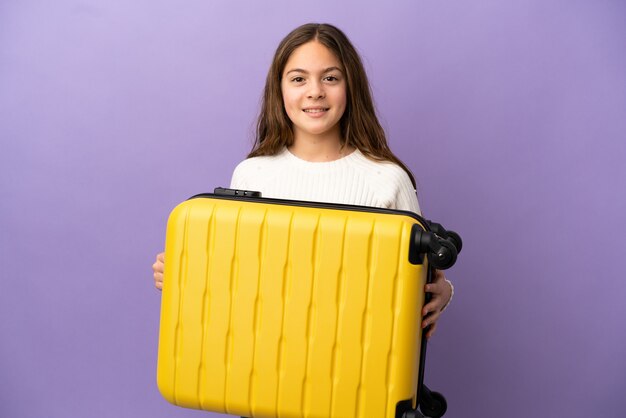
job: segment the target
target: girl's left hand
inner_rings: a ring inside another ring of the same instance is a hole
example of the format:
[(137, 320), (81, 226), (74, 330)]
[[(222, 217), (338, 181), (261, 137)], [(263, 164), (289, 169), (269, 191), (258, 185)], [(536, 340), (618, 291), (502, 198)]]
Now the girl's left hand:
[(430, 302), (424, 306), (422, 313), (423, 317), (422, 326), (423, 329), (430, 325), (432, 325), (425, 337), (430, 338), (434, 334), (437, 324), (437, 322), (444, 308), (450, 300), (452, 293), (451, 285), (446, 280), (443, 271), (439, 270), (434, 270), (435, 275), (431, 283), (425, 285), (425, 291), (432, 294)]

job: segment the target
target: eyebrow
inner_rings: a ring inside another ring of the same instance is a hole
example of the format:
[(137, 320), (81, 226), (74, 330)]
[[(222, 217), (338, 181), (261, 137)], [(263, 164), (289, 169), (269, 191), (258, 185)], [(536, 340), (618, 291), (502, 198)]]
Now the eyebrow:
[[(338, 71), (342, 73), (343, 73), (343, 70), (341, 68), (334, 66), (332, 67), (327, 68), (321, 73), (327, 73), (333, 71)], [(284, 73), (287, 75), (293, 72), (297, 72), (307, 74), (309, 74), (310, 73), (306, 70), (298, 68), (297, 68), (289, 70), (287, 73)]]

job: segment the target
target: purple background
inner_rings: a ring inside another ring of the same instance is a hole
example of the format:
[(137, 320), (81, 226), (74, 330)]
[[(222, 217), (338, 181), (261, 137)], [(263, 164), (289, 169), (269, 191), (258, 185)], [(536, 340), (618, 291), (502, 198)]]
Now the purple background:
[(381, 116), (393, 149), (415, 171), (424, 214), (462, 233), (466, 244), (459, 263), (447, 274), (456, 284), (457, 294), (428, 350), (427, 382), (448, 397), (450, 418), (626, 417), (626, 282), (623, 271), (626, 254), (626, 6), (622, 0), (610, 0), (446, 1), (341, 2), (237, 1), (60, 0), (53, 2), (4, 0), (0, 6), (0, 417), (200, 417), (219, 416), (170, 406), (158, 395), (155, 378), (160, 296), (152, 284), (151, 263), (163, 244), (165, 222), (171, 208), (188, 196), (228, 184), (233, 167), (247, 153), (265, 74), (278, 41), (291, 29), (308, 21), (328, 21), (344, 29), (363, 54)]

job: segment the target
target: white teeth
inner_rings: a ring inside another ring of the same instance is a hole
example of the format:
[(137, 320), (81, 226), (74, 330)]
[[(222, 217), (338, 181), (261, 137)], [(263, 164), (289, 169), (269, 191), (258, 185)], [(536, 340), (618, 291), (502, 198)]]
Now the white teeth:
[(327, 111), (327, 109), (304, 109), (304, 112), (311, 113), (319, 113)]

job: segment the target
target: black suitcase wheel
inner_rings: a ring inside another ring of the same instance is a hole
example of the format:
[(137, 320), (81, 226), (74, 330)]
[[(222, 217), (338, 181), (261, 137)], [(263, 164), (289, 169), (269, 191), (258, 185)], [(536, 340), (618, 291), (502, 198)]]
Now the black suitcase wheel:
[(434, 251), (428, 254), (428, 258), (431, 263), (435, 268), (443, 270), (447, 269), (456, 263), (457, 255), (457, 250), (454, 245), (450, 242), (445, 240), (441, 240), (438, 244), (438, 248)]
[(451, 240), (457, 251), (457, 254), (461, 252), (462, 246), (462, 240), (460, 236), (460, 235), (453, 231), (447, 231), (448, 239)]
[(428, 398), (422, 399), (422, 402), (420, 404), (420, 411), (427, 417), (435, 418), (439, 418), (443, 416), (447, 410), (447, 403), (444, 396), (440, 393), (432, 391), (429, 394)]
[(456, 260), (458, 252), (456, 247), (452, 240), (442, 238), (430, 231), (422, 231), (416, 223), (412, 230), (412, 236), (409, 260), (414, 264), (419, 264), (419, 254), (426, 254), (431, 265), (437, 269), (444, 270), (453, 266)]

